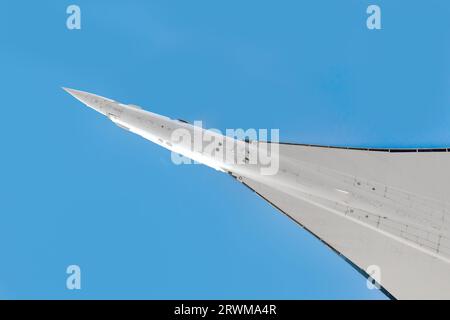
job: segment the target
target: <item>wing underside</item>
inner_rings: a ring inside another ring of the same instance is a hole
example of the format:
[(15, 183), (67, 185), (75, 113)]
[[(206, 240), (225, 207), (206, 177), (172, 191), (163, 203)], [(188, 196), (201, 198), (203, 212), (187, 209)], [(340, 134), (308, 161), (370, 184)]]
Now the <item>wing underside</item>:
[(450, 264), (449, 213), (448, 198), (450, 191), (450, 152), (393, 152), (324, 148), (296, 145), (280, 145), (280, 157), (298, 164), (299, 170), (308, 166), (331, 179), (338, 181), (351, 192), (357, 194), (359, 198), (370, 202), (374, 209), (370, 206), (362, 208), (352, 202), (342, 203), (304, 193), (287, 185), (272, 183), (267, 183), (252, 176), (239, 176), (239, 180), (271, 204), (294, 220), (342, 256), (362, 273), (370, 267), (375, 265), (380, 271), (380, 284), (387, 295), (400, 299), (450, 299)]

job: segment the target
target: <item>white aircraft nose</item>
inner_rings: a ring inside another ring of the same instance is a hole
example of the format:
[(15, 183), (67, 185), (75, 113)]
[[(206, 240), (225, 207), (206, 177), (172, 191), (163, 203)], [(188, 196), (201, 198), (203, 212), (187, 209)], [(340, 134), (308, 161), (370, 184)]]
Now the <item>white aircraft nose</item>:
[(82, 91), (68, 88), (64, 87), (61, 88), (81, 102), (87, 106), (103, 114), (105, 114), (109, 107), (109, 103), (114, 101), (97, 95)]
[(61, 88), (64, 90), (81, 102), (87, 105), (88, 105), (89, 101), (90, 94), (89, 93), (77, 90), (64, 87)]

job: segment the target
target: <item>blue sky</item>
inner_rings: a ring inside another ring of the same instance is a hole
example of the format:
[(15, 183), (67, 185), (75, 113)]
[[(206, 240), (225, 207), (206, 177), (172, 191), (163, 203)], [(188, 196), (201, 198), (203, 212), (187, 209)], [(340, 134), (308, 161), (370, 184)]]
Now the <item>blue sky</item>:
[[(450, 3), (446, 1), (319, 0), (299, 1), (53, 1), (7, 1), (0, 12), (0, 62), (2, 151), (0, 161), (0, 298), (55, 298), (59, 299), (96, 298), (183, 298), (386, 299), (381, 292), (366, 289), (366, 280), (347, 263), (296, 224), (229, 177), (201, 165), (173, 166), (169, 152), (117, 127), (61, 90), (65, 86), (92, 92), (172, 117), (203, 121), (207, 128), (279, 128), (281, 141), (319, 144), (382, 147), (442, 147), (450, 145), (450, 76)], [(366, 28), (366, 7), (377, 3), (382, 9), (382, 30), (371, 31)], [(82, 290), (66, 290), (66, 266), (73, 264), (81, 266)], [(66, 29), (66, 7), (71, 4), (79, 4), (82, 14), (82, 30)]]

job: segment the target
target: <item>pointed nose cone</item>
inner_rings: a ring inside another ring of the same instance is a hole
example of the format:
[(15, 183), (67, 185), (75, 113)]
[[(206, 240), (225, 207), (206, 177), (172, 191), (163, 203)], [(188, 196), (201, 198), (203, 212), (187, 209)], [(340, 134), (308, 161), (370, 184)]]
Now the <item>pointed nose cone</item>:
[(61, 88), (78, 100), (83, 103), (87, 105), (88, 105), (89, 99), (90, 94), (89, 93), (77, 90), (64, 87)]
[(106, 114), (110, 107), (109, 104), (114, 101), (97, 95), (82, 91), (68, 88), (62, 87), (62, 89), (87, 106), (103, 114)]

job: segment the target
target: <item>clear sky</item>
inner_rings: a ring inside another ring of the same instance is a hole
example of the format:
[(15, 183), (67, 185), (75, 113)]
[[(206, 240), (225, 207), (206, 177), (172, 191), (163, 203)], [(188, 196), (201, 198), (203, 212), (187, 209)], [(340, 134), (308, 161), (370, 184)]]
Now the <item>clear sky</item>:
[[(94, 1), (90, 0), (48, 1), (6, 1), (0, 11), (1, 156), (0, 161), (0, 298), (266, 298), (385, 299), (381, 292), (367, 289), (365, 278), (318, 240), (227, 175), (200, 165), (174, 166), (169, 152), (117, 127), (64, 92), (61, 85), (95, 93), (126, 103), (138, 104), (151, 111), (175, 118), (202, 120), (207, 128), (279, 128), (281, 141), (316, 144), (376, 147), (441, 147), (450, 146), (450, 2), (443, 0), (384, 0), (224, 1)], [(367, 5), (378, 4), (382, 11), (382, 30), (366, 29)], [(66, 289), (66, 266), (74, 264), (81, 266), (81, 291)], [(81, 30), (66, 29), (66, 7), (72, 3), (81, 7)]]

